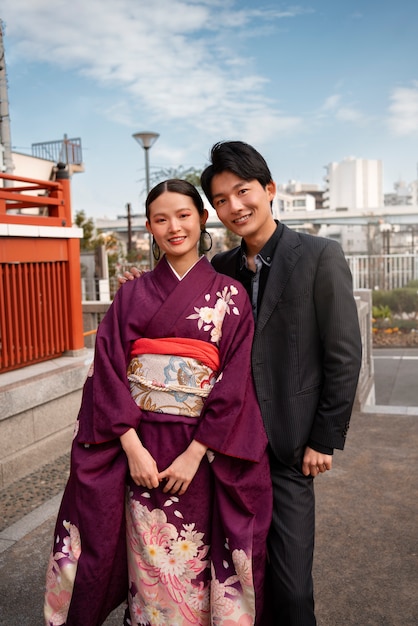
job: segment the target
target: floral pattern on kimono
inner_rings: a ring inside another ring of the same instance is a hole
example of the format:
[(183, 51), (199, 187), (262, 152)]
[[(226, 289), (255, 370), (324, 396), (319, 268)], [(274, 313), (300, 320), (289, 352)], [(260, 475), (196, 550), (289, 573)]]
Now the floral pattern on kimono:
[[(177, 431), (169, 454), (179, 454), (193, 438), (207, 446), (215, 457), (214, 463), (202, 462), (201, 478), (196, 475), (188, 491), (195, 481), (202, 501), (184, 505), (176, 522), (171, 517), (167, 527), (178, 542), (194, 537), (196, 554), (190, 559), (206, 581), (210, 554), (223, 537), (229, 540), (228, 574), (221, 579), (213, 569), (210, 590), (210, 609), (215, 625), (229, 626), (253, 624), (253, 615), (242, 608), (239, 623), (234, 616), (235, 607), (217, 623), (217, 608), (227, 601), (235, 603), (235, 593), (241, 584), (240, 602), (244, 602), (248, 587), (242, 572), (253, 573), (257, 602), (262, 600), (265, 545), (271, 514), (271, 486), (266, 449), (267, 442), (252, 380), (250, 359), (253, 325), (250, 303), (243, 287), (231, 278), (218, 274), (203, 257), (180, 282), (163, 257), (155, 270), (121, 287), (99, 328), (96, 339), (94, 366), (84, 386), (77, 431), (72, 448), (70, 476), (58, 514), (55, 535), (60, 541), (53, 548), (47, 574), (45, 623), (49, 626), (98, 626), (130, 594), (135, 599), (137, 590), (128, 587), (128, 567), (126, 551), (125, 486), (129, 479), (126, 455), (120, 445), (120, 436), (130, 428), (149, 433), (144, 447), (155, 445), (155, 459), (165, 450), (168, 434)], [(221, 371), (199, 418), (149, 412), (138, 407), (132, 399), (126, 374), (133, 342), (139, 338), (189, 337), (214, 343), (219, 347)], [(196, 547), (201, 530), (193, 518), (193, 511), (203, 515), (202, 506), (217, 513), (215, 527), (222, 523), (222, 531)], [(185, 619), (198, 611), (205, 612), (207, 594), (200, 578), (194, 596), (190, 589), (181, 614)], [(81, 551), (69, 549), (68, 538), (72, 528), (79, 531)], [(152, 508), (143, 517), (168, 515), (162, 502)], [(205, 482), (211, 475), (212, 501), (204, 503)], [(152, 626), (163, 623), (155, 608), (148, 621)], [(177, 575), (167, 587), (178, 600)], [(153, 581), (157, 570), (149, 563), (145, 572)], [(163, 455), (161, 468), (173, 461)], [(68, 565), (69, 578), (61, 576)], [(170, 571), (159, 568), (158, 577)], [(128, 552), (130, 560), (135, 553), (133, 549)]]

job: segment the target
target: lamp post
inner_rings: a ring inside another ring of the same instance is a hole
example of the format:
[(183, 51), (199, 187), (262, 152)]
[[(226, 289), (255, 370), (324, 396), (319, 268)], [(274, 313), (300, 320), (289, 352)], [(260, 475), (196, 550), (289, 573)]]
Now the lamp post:
[[(150, 188), (149, 161), (149, 150), (158, 138), (160, 134), (153, 132), (139, 132), (132, 135), (135, 140), (139, 143), (144, 150), (145, 154), (146, 194), (148, 195)], [(149, 257), (150, 269), (154, 268), (153, 267), (152, 240), (151, 232), (149, 233)]]

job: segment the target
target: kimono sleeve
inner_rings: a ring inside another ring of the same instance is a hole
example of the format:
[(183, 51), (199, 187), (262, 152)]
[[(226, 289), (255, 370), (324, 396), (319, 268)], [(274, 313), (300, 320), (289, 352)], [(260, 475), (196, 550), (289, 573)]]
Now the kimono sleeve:
[(140, 419), (140, 410), (131, 397), (129, 385), (127, 378), (127, 362), (129, 358), (130, 342), (125, 338), (124, 331), (128, 326), (129, 306), (126, 297), (130, 286), (126, 285), (124, 289), (124, 299), (121, 294), (122, 290), (116, 294), (115, 299), (99, 326), (96, 339), (94, 361), (84, 386), (81, 406), (78, 417), (78, 441), (82, 443), (101, 443), (118, 438), (131, 427), (137, 429)]
[(231, 456), (252, 461), (259, 461), (266, 449), (267, 440), (255, 391), (251, 370), (251, 352), (254, 329), (254, 323), (249, 298), (242, 285), (233, 281), (238, 293), (233, 297), (234, 305), (225, 316), (222, 329), (222, 337), (220, 342), (221, 372), (207, 400), (200, 420), (194, 438), (215, 451)]

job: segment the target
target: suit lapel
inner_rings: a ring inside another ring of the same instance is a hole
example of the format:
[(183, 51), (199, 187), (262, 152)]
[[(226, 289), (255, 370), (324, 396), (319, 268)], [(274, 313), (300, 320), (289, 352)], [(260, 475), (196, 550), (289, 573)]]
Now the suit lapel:
[(261, 333), (264, 327), (278, 303), (295, 266), (301, 255), (301, 243), (298, 234), (284, 226), (282, 235), (278, 243), (273, 259), (258, 315), (255, 332), (255, 338)]

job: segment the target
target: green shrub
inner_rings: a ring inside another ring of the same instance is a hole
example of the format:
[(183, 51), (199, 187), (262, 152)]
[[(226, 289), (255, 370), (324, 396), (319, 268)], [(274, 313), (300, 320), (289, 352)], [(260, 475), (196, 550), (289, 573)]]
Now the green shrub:
[(373, 318), (378, 319), (391, 319), (392, 317), (392, 313), (390, 308), (386, 305), (380, 305), (378, 306), (373, 306), (372, 308), (372, 312)]
[(418, 278), (417, 280), (413, 280), (409, 281), (405, 287), (408, 288), (413, 288), (418, 289)]
[(373, 316), (376, 317), (374, 311), (389, 309), (393, 315), (402, 315), (403, 313), (407, 314), (410, 318), (418, 318), (418, 289), (415, 287), (407, 287), (391, 290), (376, 290), (372, 292)]

